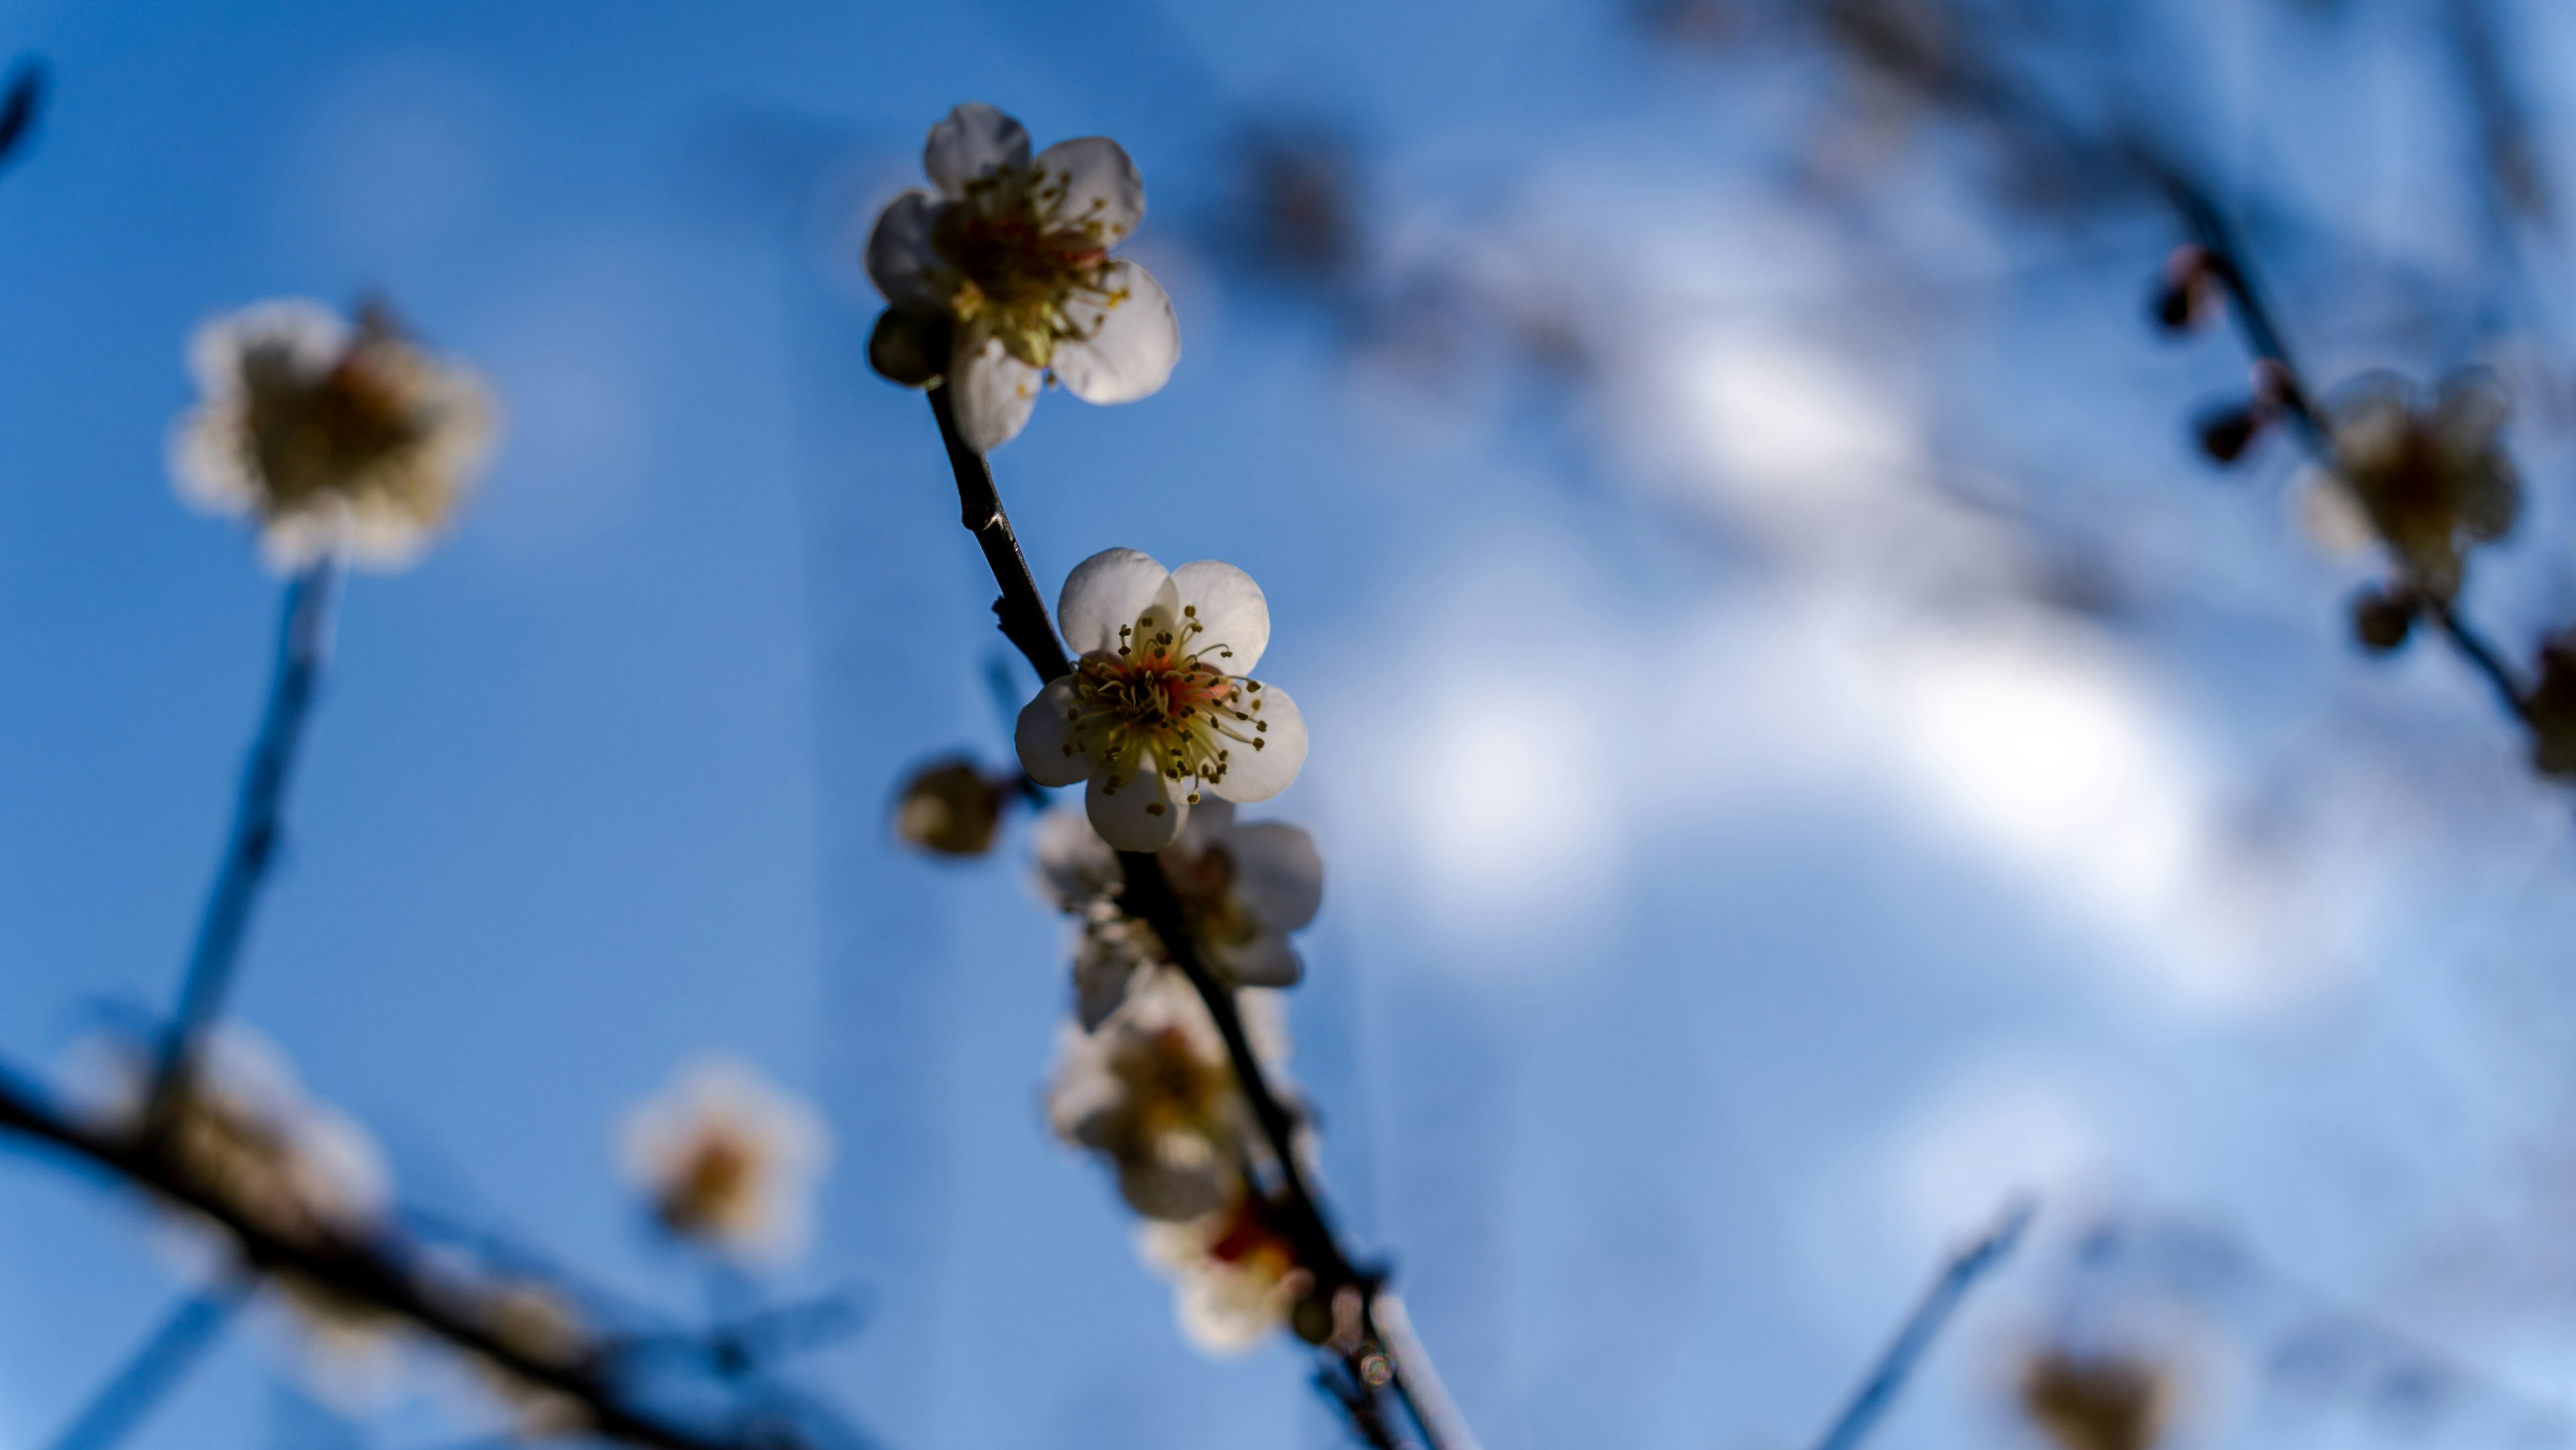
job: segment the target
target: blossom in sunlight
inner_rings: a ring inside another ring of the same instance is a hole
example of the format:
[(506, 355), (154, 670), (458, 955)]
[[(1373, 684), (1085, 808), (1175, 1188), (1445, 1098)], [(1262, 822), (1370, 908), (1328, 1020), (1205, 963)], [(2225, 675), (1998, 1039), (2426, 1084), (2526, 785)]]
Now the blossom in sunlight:
[(896, 837), (915, 847), (937, 855), (965, 857), (981, 856), (991, 848), (1018, 784), (1012, 777), (991, 775), (970, 758), (951, 757), (929, 763), (912, 773), (898, 793), (892, 817)]
[(190, 360), (202, 397), (173, 435), (172, 468), (182, 498), (211, 512), (255, 518), (266, 555), (280, 568), (296, 568), (330, 556), (386, 569), (409, 564), (453, 513), (489, 450), (494, 409), (475, 375), (416, 346), (381, 307), (368, 306), (351, 322), (318, 303), (290, 300), (261, 304), (202, 325), (191, 343)]
[(634, 1110), (623, 1125), (619, 1142), (624, 1168), (649, 1196), (658, 1221), (674, 1235), (736, 1256), (776, 1258), (801, 1248), (810, 1226), (812, 1192), (829, 1152), (828, 1135), (818, 1115), (803, 1101), (775, 1087), (746, 1065), (730, 1059), (709, 1057), (688, 1067), (662, 1094)]
[(1139, 1249), (1146, 1260), (1174, 1281), (1176, 1316), (1185, 1334), (1202, 1349), (1215, 1354), (1241, 1353), (1284, 1324), (1315, 1286), (1312, 1274), (1300, 1265), (1291, 1243), (1279, 1229), (1267, 1201), (1247, 1183), (1237, 1182), (1228, 1200), (1216, 1210), (1187, 1222), (1149, 1222), (1139, 1227)]
[(2153, 1364), (2126, 1357), (2076, 1357), (2059, 1349), (2037, 1354), (2022, 1372), (2018, 1395), (2024, 1412), (2059, 1450), (2148, 1450), (2159, 1440), (2170, 1408), (2170, 1376)]
[[(1093, 1031), (1065, 1028), (1046, 1102), (1051, 1126), (1060, 1137), (1109, 1161), (1122, 1196), (1140, 1215), (1159, 1220), (1196, 1220), (1224, 1205), (1253, 1150), (1253, 1129), (1222, 1038), (1194, 989), (1178, 971), (1159, 967), (1144, 974), (1120, 1006)], [(1274, 999), (1261, 992), (1237, 997), (1257, 1051), (1267, 1060), (1283, 1057), (1287, 1046)]]
[(1105, 404), (1138, 400), (1162, 388), (1179, 356), (1179, 336), (1169, 299), (1145, 268), (1109, 255), (1141, 222), (1145, 204), (1142, 180), (1123, 147), (1102, 136), (1062, 141), (1031, 158), (1029, 136), (1020, 123), (987, 104), (960, 105), (930, 131), (923, 160), (934, 189), (907, 191), (888, 204), (875, 223), (865, 251), (869, 274), (890, 305), (870, 342), (871, 360), (881, 374), (908, 385), (948, 384), (958, 426), (967, 444), (981, 453), (1006, 442), (1024, 427), (1042, 385), (1057, 381), (1085, 401)]
[(1159, 851), (1176, 840), (1203, 792), (1236, 802), (1266, 801), (1293, 781), (1308, 751), (1303, 720), (1289, 696), (1249, 677), (1269, 641), (1270, 621), (1262, 591), (1243, 571), (1218, 561), (1199, 561), (1171, 571), (1135, 549), (1109, 549), (1085, 561), (1068, 577), (1059, 602), (1059, 624), (1079, 658), (1071, 675), (1050, 682), (1018, 718), (1015, 741), (1023, 767), (1035, 782), (1053, 787), (1087, 781), (1086, 811), (1098, 834), (1119, 851)]
[[(1231, 801), (1205, 801), (1193, 809), (1176, 840), (1158, 854), (1202, 960), (1235, 985), (1276, 988), (1296, 984), (1303, 968), (1286, 935), (1309, 924), (1321, 905), (1323, 865), (1310, 833), (1288, 822), (1238, 823)], [(1120, 913), (1116, 902), (1126, 883), (1116, 854), (1078, 811), (1055, 810), (1040, 818), (1035, 849), (1039, 883), (1058, 907), (1083, 923), (1074, 972), (1084, 1027), (1094, 1026), (1123, 999), (1133, 974), (1167, 959), (1151, 928)]]
[(2510, 405), (2499, 384), (2487, 374), (2471, 371), (2448, 378), (2429, 401), (2403, 380), (2385, 374), (2363, 378), (2327, 411), (2335, 465), (2319, 505), (2348, 504), (2394, 554), (2409, 583), (2436, 600), (2454, 596), (2463, 579), (2467, 549), (2507, 535), (2519, 515), (2521, 494), (2517, 471), (2501, 440)]

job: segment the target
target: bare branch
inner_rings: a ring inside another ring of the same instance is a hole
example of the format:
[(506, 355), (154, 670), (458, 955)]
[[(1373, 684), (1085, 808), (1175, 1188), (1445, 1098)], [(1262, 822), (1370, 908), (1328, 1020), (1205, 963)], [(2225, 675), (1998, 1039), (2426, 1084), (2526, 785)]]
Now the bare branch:
[(1974, 1284), (2012, 1251), (2034, 1215), (2035, 1206), (2026, 1199), (2009, 1205), (1999, 1223), (1982, 1238), (1956, 1253), (1920, 1301), (1864, 1381), (1818, 1443), (1817, 1450), (1855, 1450), (1877, 1424)]
[(109, 1450), (135, 1429), (209, 1349), (250, 1292), (251, 1281), (237, 1278), (216, 1288), (185, 1297), (54, 1441), (51, 1450)]
[(635, 1399), (620, 1381), (617, 1357), (601, 1342), (563, 1359), (532, 1352), (494, 1328), (501, 1296), (516, 1285), (491, 1284), (449, 1264), (437, 1267), (399, 1238), (354, 1239), (281, 1235), (200, 1182), (150, 1136), (105, 1130), (65, 1114), (17, 1071), (0, 1065), (0, 1132), (14, 1133), (71, 1158), (82, 1166), (211, 1222), (229, 1235), (250, 1275), (297, 1278), (368, 1311), (392, 1317), (537, 1389), (561, 1397), (580, 1409), (589, 1433), (655, 1450), (807, 1450), (807, 1437), (770, 1419), (717, 1430), (691, 1426)]
[(274, 678), (264, 717), (249, 760), (223, 860), (199, 926), (176, 1009), (165, 1038), (152, 1097), (152, 1119), (161, 1119), (189, 1071), (230, 987), (252, 914), (268, 877), (282, 830), (283, 801), (327, 652), (336, 574), (327, 560), (302, 572), (286, 589)]

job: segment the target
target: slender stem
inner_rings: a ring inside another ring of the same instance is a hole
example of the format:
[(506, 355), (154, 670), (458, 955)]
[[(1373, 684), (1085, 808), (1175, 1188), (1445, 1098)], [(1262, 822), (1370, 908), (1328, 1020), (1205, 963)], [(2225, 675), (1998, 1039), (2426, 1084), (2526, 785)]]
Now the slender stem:
[(619, 1382), (616, 1362), (596, 1344), (579, 1356), (563, 1359), (532, 1353), (493, 1327), (502, 1286), (481, 1283), (387, 1235), (369, 1239), (319, 1238), (278, 1232), (243, 1211), (148, 1136), (118, 1132), (62, 1112), (17, 1071), (0, 1064), (0, 1131), (24, 1137), (209, 1221), (231, 1237), (250, 1273), (305, 1281), (366, 1310), (395, 1318), (519, 1380), (580, 1405), (591, 1434), (657, 1450), (799, 1450), (804, 1440), (759, 1439), (745, 1431), (719, 1433), (694, 1429), (630, 1397)]
[[(1457, 1431), (1455, 1411), (1426, 1416), (1417, 1400), (1417, 1381), (1437, 1386), (1426, 1352), (1405, 1333), (1410, 1353), (1394, 1353), (1378, 1319), (1384, 1271), (1356, 1263), (1341, 1244), (1320, 1193), (1308, 1180), (1296, 1142), (1299, 1114), (1277, 1093), (1250, 1042), (1232, 991), (1203, 961), (1158, 856), (1122, 851), (1120, 858), (1126, 885), (1120, 908), (1151, 926), (1208, 1010), (1225, 1044), (1233, 1071), (1276, 1167), (1281, 1230), (1326, 1297), (1347, 1286), (1361, 1295), (1361, 1342), (1340, 1353), (1344, 1387), (1329, 1372), (1318, 1380), (1345, 1407), (1355, 1432), (1371, 1444), (1393, 1450), (1402, 1443), (1373, 1400), (1381, 1387), (1395, 1395), (1431, 1450), (1472, 1450), (1473, 1441)], [(1044, 680), (1053, 681), (1073, 669), (1003, 508), (988, 462), (962, 441), (944, 385), (929, 388), (930, 401), (958, 486), (962, 521), (982, 549), (1001, 594), (993, 606), (1003, 632)]]
[(1919, 1302), (1867, 1376), (1818, 1443), (1817, 1450), (1855, 1450), (1882, 1417), (1974, 1283), (2008, 1255), (2026, 1229), (2035, 1209), (2027, 1200), (2009, 1206), (2000, 1222), (1984, 1237), (1955, 1254)]
[(2508, 712), (2530, 724), (2532, 716), (2529, 699), (2495, 646), (2447, 601), (2431, 606), (2431, 616), (2438, 627), (2463, 657), (2488, 684), (2501, 704)]
[(327, 559), (295, 577), (286, 590), (271, 692), (245, 773), (226, 848), (201, 920), (163, 1048), (153, 1094), (155, 1120), (165, 1111), (172, 1093), (192, 1067), (207, 1030), (220, 1013), (233, 978), (254, 909), (272, 868), (281, 832), (284, 797), (328, 650), (335, 575)]
[(52, 1444), (52, 1450), (109, 1450), (134, 1430), (209, 1349), (249, 1292), (249, 1280), (232, 1280), (212, 1290), (191, 1295), (182, 1300), (110, 1380), (102, 1386)]
[[(2233, 303), (2230, 309), (2248, 351), (2271, 371), (2277, 399), (2290, 415), (2311, 458), (2329, 470), (2339, 466), (2331, 434), (2316, 404), (2305, 374), (2298, 367), (2254, 277), (2248, 257), (2219, 209), (2203, 194), (2180, 176), (2168, 173), (2164, 179), (2174, 205), (2197, 240), (2214, 258), (2216, 275)], [(2528, 725), (2532, 720), (2529, 698), (2500, 651), (2450, 600), (2435, 600), (2426, 605), (2426, 614), (2462, 659), (2487, 683), (2506, 712)]]
[(963, 526), (975, 536), (1002, 593), (993, 606), (1002, 633), (1021, 651), (1045, 682), (1071, 672), (1071, 663), (1054, 632), (1047, 609), (1005, 513), (991, 471), (984, 457), (966, 444), (958, 430), (946, 386), (929, 388), (929, 398), (955, 476)]

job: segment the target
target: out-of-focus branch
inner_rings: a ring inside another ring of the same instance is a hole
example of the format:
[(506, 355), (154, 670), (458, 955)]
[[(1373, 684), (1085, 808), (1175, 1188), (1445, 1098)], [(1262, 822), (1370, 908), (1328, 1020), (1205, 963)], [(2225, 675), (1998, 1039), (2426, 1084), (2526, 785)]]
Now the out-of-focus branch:
[(52, 1450), (108, 1450), (136, 1428), (214, 1342), (249, 1292), (249, 1281), (235, 1280), (183, 1299), (52, 1443)]
[(272, 867), (282, 830), (283, 799), (328, 651), (336, 578), (328, 560), (299, 573), (286, 590), (274, 677), (266, 711), (248, 763), (223, 859), (199, 926), (176, 1008), (165, 1038), (153, 1088), (151, 1118), (156, 1128), (175, 1098), (230, 987), (252, 914)]
[[(1297, 1143), (1298, 1115), (1275, 1090), (1249, 1040), (1232, 990), (1201, 961), (1180, 904), (1156, 855), (1120, 852), (1126, 887), (1120, 908), (1150, 926), (1203, 1002), (1223, 1039), (1235, 1077), (1267, 1145), (1279, 1180), (1271, 1205), (1280, 1215), (1280, 1229), (1327, 1299), (1346, 1288), (1360, 1296), (1360, 1331), (1357, 1344), (1335, 1349), (1339, 1359), (1317, 1379), (1348, 1413), (1354, 1431), (1370, 1444), (1394, 1450), (1404, 1443), (1376, 1405), (1379, 1390), (1391, 1391), (1431, 1450), (1474, 1450), (1456, 1428), (1455, 1416), (1425, 1415), (1415, 1385), (1431, 1376), (1427, 1358), (1408, 1334), (1409, 1355), (1393, 1354), (1377, 1318), (1385, 1272), (1358, 1264), (1343, 1248), (1326, 1206), (1304, 1171)], [(988, 463), (960, 438), (944, 384), (929, 388), (930, 400), (955, 475), (965, 526), (974, 533), (1002, 593), (993, 606), (1004, 633), (1046, 682), (1063, 676), (1073, 669), (1005, 514)]]
[(0, 95), (0, 170), (4, 170), (23, 156), (31, 147), (37, 124), (41, 117), (48, 76), (46, 65), (37, 57), (22, 58), (12, 67), (5, 93)]
[(2009, 1205), (2000, 1221), (1983, 1237), (1956, 1253), (1920, 1301), (1858, 1389), (1817, 1444), (1817, 1450), (1856, 1450), (1883, 1416), (1972, 1286), (2012, 1251), (2034, 1215), (2035, 1205), (2025, 1199)]
[(755, 1427), (705, 1429), (686, 1424), (635, 1399), (619, 1381), (617, 1359), (594, 1344), (579, 1355), (561, 1358), (534, 1352), (495, 1327), (505, 1286), (487, 1285), (453, 1268), (436, 1269), (399, 1239), (310, 1238), (276, 1233), (194, 1178), (149, 1135), (105, 1130), (64, 1112), (15, 1070), (0, 1065), (0, 1133), (12, 1133), (72, 1159), (80, 1166), (210, 1221), (232, 1239), (246, 1273), (259, 1279), (291, 1277), (368, 1312), (387, 1316), (580, 1409), (588, 1433), (654, 1450), (809, 1450), (805, 1436), (767, 1419)]
[[(2291, 417), (2303, 445), (2318, 464), (2331, 470), (2339, 466), (2331, 433), (2315, 401), (2315, 393), (2293, 357), (2256, 280), (2246, 252), (2217, 206), (2180, 175), (2169, 173), (2163, 179), (2175, 207), (2194, 239), (2211, 257), (2213, 275), (2226, 291), (2241, 338), (2265, 375), (2264, 388)], [(2529, 694), (2486, 634), (2462, 614), (2453, 600), (2430, 601), (2425, 608), (2442, 636), (2492, 690), (2502, 708), (2527, 726), (2534, 723)]]

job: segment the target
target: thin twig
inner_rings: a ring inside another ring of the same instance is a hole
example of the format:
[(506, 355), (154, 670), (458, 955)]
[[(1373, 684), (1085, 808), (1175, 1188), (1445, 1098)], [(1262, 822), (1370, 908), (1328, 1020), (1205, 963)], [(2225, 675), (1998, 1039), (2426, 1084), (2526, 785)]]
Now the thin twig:
[[(1319, 1191), (1308, 1181), (1296, 1141), (1299, 1117), (1274, 1088), (1245, 1030), (1232, 990), (1205, 965), (1157, 855), (1120, 852), (1126, 886), (1120, 909), (1149, 924), (1199, 996), (1224, 1040), (1232, 1068), (1276, 1168), (1280, 1228), (1327, 1301), (1345, 1286), (1361, 1295), (1360, 1344), (1339, 1353), (1350, 1387), (1338, 1386), (1329, 1373), (1317, 1381), (1343, 1405), (1357, 1434), (1374, 1446), (1395, 1450), (1403, 1443), (1372, 1403), (1377, 1389), (1391, 1390), (1431, 1450), (1472, 1450), (1472, 1441), (1453, 1439), (1418, 1405), (1415, 1380), (1430, 1376), (1429, 1360), (1415, 1341), (1408, 1356), (1390, 1354), (1377, 1315), (1384, 1270), (1360, 1265), (1344, 1250)], [(959, 491), (962, 523), (975, 535), (1002, 593), (993, 606), (1002, 630), (1046, 682), (1073, 670), (1004, 511), (988, 464), (959, 435), (944, 385), (928, 392)]]
[(31, 147), (48, 87), (47, 67), (39, 57), (24, 57), (12, 67), (4, 95), (0, 95), (0, 170), (4, 170), (24, 156)]
[(2026, 1229), (2035, 1211), (2028, 1199), (2010, 1204), (2001, 1220), (1988, 1234), (1953, 1256), (1938, 1279), (1930, 1287), (1868, 1375), (1818, 1443), (1817, 1450), (1854, 1450), (1876, 1425), (1975, 1282), (2009, 1254)]
[(152, 1094), (152, 1117), (157, 1124), (193, 1063), (230, 987), (253, 911), (273, 865), (281, 833), (284, 796), (328, 650), (335, 572), (327, 560), (300, 573), (286, 589), (272, 689), (245, 774), (223, 859), (199, 926), (176, 1008), (165, 1039)]
[(250, 1281), (235, 1278), (214, 1289), (186, 1296), (53, 1442), (51, 1450), (108, 1450), (129, 1435), (178, 1383), (212, 1344), (249, 1293)]
[[(2196, 240), (2212, 257), (2215, 275), (2228, 294), (2231, 312), (2247, 349), (2270, 375), (2267, 381), (2273, 399), (2289, 413), (2311, 458), (2331, 471), (2340, 466), (2331, 432), (2316, 404), (2307, 376), (2298, 366), (2254, 276), (2248, 256), (2222, 214), (2209, 198), (2177, 173), (2166, 172), (2163, 179), (2174, 205)], [(2426, 606), (2427, 615), (2458, 654), (2486, 682), (2506, 712), (2527, 725), (2533, 723), (2528, 694), (2486, 634), (2461, 614), (2454, 600), (2432, 600)]]
[(758, 1438), (746, 1430), (711, 1431), (686, 1425), (630, 1396), (618, 1378), (619, 1364), (596, 1346), (564, 1360), (532, 1353), (493, 1328), (499, 1294), (512, 1286), (479, 1284), (451, 1266), (443, 1270), (396, 1238), (311, 1238), (274, 1232), (184, 1169), (153, 1137), (104, 1129), (63, 1112), (16, 1070), (0, 1065), (0, 1131), (19, 1135), (212, 1223), (231, 1237), (248, 1272), (270, 1278), (291, 1277), (367, 1311), (398, 1320), (530, 1386), (562, 1397), (581, 1408), (589, 1434), (661, 1450), (803, 1450), (803, 1439)]

